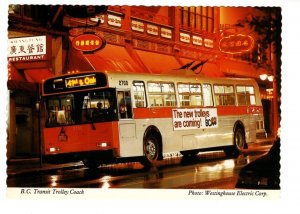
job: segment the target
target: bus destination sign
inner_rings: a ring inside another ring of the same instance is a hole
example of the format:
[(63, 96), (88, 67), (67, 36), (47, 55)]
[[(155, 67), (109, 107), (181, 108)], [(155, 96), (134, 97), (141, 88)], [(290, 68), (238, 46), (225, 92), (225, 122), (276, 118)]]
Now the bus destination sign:
[(69, 88), (82, 87), (96, 85), (97, 81), (95, 75), (95, 74), (91, 75), (86, 75), (82, 76), (70, 77), (65, 79), (65, 84), (66, 88)]

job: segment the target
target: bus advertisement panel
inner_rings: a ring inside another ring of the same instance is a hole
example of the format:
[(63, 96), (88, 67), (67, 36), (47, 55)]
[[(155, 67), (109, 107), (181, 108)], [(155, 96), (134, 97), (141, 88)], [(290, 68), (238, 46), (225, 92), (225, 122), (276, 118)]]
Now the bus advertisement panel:
[(174, 130), (180, 130), (197, 129), (214, 128), (218, 128), (218, 122), (217, 109), (215, 108), (194, 108), (192, 109), (173, 109), (172, 112), (173, 122), (173, 126)]

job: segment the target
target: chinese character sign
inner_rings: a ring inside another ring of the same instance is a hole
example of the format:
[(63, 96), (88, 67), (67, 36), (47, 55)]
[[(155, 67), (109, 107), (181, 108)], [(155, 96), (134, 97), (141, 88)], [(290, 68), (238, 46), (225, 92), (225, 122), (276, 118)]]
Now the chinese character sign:
[(237, 35), (231, 35), (227, 37), (223, 37), (220, 41), (219, 47), (221, 52), (234, 54), (235, 53), (240, 53), (249, 51), (253, 48), (254, 42), (253, 38), (251, 36), (239, 34)]
[(40, 59), (44, 59), (46, 54), (46, 36), (38, 36), (34, 37), (30, 37), (14, 38), (8, 40), (8, 57), (10, 61), (27, 60), (31, 60), (31, 59), (35, 60)]
[(73, 37), (72, 43), (73, 47), (77, 50), (85, 52), (91, 52), (99, 50), (103, 48), (104, 48), (105, 44), (106, 44), (104, 39), (101, 37), (95, 34), (91, 34), (87, 33), (86, 34), (82, 34), (77, 36), (74, 38)]

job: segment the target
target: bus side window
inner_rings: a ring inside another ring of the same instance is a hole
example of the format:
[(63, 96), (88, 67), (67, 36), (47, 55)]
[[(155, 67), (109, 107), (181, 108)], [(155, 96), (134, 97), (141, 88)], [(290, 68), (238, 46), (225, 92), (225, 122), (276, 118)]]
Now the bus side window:
[(203, 96), (204, 106), (211, 106), (215, 105), (213, 103), (212, 92), (212, 88), (210, 84), (205, 84), (201, 85), (203, 86)]
[(143, 107), (147, 107), (146, 95), (145, 90), (145, 83), (142, 81), (133, 81), (133, 93), (135, 105), (135, 107), (139, 108)]

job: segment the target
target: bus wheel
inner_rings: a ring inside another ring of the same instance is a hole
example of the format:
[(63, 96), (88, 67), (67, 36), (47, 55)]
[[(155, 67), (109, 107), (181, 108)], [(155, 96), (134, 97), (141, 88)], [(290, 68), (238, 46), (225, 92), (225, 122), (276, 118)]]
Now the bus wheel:
[(151, 135), (147, 136), (144, 142), (143, 149), (144, 153), (144, 157), (142, 162), (141, 163), (145, 166), (152, 166), (158, 159), (160, 152), (160, 150), (159, 143), (157, 139), (154, 135)]
[(246, 146), (245, 133), (243, 129), (244, 128), (239, 127), (235, 130), (234, 135), (234, 144), (236, 149), (238, 153), (242, 153), (241, 152), (245, 147)]
[(101, 162), (100, 161), (99, 159), (92, 157), (87, 157), (89, 158), (84, 158), (82, 161), (85, 166), (90, 169), (95, 169), (99, 167)]

